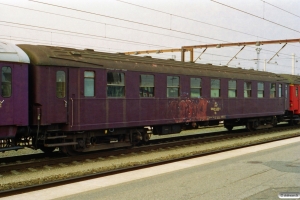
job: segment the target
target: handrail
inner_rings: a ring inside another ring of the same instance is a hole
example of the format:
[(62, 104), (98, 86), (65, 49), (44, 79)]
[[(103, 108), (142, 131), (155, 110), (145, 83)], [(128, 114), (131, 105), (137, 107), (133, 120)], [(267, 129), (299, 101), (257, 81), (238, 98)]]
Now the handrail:
[(74, 117), (74, 111), (73, 100), (74, 99), (70, 98), (71, 102), (71, 106), (72, 108), (71, 107), (72, 111), (71, 123), (71, 127), (73, 127)]

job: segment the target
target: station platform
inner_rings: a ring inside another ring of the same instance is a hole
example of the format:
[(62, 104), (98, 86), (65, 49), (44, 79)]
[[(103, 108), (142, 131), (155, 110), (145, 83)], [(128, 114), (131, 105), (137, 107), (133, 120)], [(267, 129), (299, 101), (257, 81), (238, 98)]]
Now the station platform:
[(300, 193), (300, 137), (245, 148), (202, 157), (134, 171), (90, 180), (56, 187), (14, 196), (7, 197), (7, 199), (68, 199), (72, 200), (91, 199), (111, 200), (122, 199), (152, 199), (166, 200), (173, 199), (207, 200), (220, 199), (224, 200), (241, 199), (245, 200), (256, 199), (280, 199), (278, 195), (283, 192), (289, 192)]

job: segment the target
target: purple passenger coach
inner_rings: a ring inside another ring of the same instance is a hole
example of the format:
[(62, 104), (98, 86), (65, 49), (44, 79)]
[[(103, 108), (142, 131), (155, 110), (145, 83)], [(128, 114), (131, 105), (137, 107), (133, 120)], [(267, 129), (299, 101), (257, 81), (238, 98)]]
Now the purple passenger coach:
[[(282, 120), (288, 104), (287, 80), (273, 73), (201, 64), (181, 62), (169, 60), (154, 59), (150, 57), (144, 57), (130, 56), (118, 53), (109, 53), (97, 52), (91, 49), (80, 50), (69, 48), (44, 46), (40, 45), (18, 45), (30, 58), (29, 75), (30, 80), (29, 91), (30, 97), (29, 108), (30, 134), (34, 140), (34, 146), (47, 152), (59, 147), (62, 152), (71, 155), (75, 153), (129, 146), (139, 142), (149, 140), (150, 134), (156, 134), (160, 135), (178, 133), (183, 129), (196, 128), (202, 125), (216, 125), (222, 120), (226, 129), (230, 130), (235, 126), (245, 125), (249, 130), (272, 127)], [(18, 99), (17, 104), (20, 108), (27, 103)], [(21, 88), (17, 89), (22, 100), (23, 92)], [(20, 77), (17, 83), (22, 83)]]

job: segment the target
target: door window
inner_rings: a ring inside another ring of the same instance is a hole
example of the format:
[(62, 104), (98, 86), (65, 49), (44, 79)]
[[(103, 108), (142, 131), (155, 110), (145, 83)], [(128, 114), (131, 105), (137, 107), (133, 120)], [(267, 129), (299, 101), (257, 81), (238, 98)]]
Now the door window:
[(56, 74), (56, 96), (59, 98), (64, 98), (66, 95), (66, 83), (65, 72), (63, 71), (57, 71)]
[(95, 76), (95, 72), (91, 71), (85, 71), (84, 74), (84, 96), (87, 97), (93, 97), (94, 95), (95, 86), (94, 84), (95, 80), (94, 82)]
[(1, 93), (2, 97), (11, 97), (12, 93), (12, 71), (10, 67), (2, 67), (1, 74), (2, 72), (2, 76)]

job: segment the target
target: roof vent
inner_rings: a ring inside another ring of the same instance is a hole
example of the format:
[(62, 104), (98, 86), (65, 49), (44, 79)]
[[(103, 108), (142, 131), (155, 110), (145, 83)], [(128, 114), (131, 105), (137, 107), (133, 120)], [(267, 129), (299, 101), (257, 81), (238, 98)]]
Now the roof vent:
[(171, 61), (175, 61), (175, 59), (171, 58), (167, 59), (167, 60)]
[(240, 67), (236, 68), (239, 69), (243, 69)]
[(81, 53), (79, 52), (71, 51), (70, 53), (75, 56), (81, 56)]
[(207, 65), (212, 65), (212, 63), (207, 63)]
[(94, 51), (94, 49), (91, 49), (87, 48), (83, 50), (90, 51)]
[(153, 58), (150, 56), (143, 56), (146, 58)]

